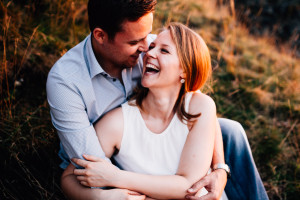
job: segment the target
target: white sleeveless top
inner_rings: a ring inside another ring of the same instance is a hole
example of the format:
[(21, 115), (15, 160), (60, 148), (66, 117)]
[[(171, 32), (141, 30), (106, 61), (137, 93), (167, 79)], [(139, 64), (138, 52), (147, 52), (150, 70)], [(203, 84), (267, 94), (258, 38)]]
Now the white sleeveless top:
[[(180, 160), (181, 154), (189, 132), (188, 126), (180, 121), (176, 113), (169, 125), (163, 132), (159, 134), (151, 132), (147, 127), (137, 106), (132, 106), (125, 102), (122, 107), (124, 122), (124, 130), (121, 145), (118, 154), (114, 155), (114, 159), (120, 166), (123, 170), (152, 175), (172, 175), (176, 174)], [(193, 94), (191, 91), (185, 95), (185, 110), (188, 111), (190, 100)], [(207, 195), (207, 190), (203, 187), (199, 196)], [(224, 191), (220, 200), (228, 200), (228, 199)]]
[[(139, 173), (155, 175), (174, 175), (177, 171), (182, 151), (189, 131), (187, 125), (181, 122), (176, 113), (167, 128), (162, 133), (158, 134), (151, 132), (147, 127), (137, 106), (132, 106), (125, 102), (122, 107), (124, 122), (124, 130), (121, 145), (118, 154), (114, 156), (115, 161), (125, 170)], [(185, 108), (188, 112), (188, 106), (193, 93), (187, 93), (185, 97)]]

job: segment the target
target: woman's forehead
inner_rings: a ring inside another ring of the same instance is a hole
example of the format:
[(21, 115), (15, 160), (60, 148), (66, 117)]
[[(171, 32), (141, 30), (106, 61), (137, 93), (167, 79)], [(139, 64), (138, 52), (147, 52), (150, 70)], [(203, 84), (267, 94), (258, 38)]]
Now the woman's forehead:
[(176, 45), (175, 44), (171, 36), (171, 34), (169, 30), (165, 30), (161, 32), (160, 32), (154, 42), (155, 43), (157, 43), (170, 46), (172, 45)]

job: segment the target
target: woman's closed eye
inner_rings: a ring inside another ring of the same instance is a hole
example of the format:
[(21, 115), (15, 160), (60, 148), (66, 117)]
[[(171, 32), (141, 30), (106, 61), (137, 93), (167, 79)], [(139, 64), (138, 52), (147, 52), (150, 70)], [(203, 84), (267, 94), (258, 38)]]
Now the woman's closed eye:
[(162, 53), (169, 53), (169, 51), (167, 49), (163, 48), (161, 50)]
[[(166, 48), (161, 48), (159, 49), (161, 53), (166, 54), (170, 53), (168, 49)], [(155, 46), (152, 42), (152, 45), (151, 43), (148, 49), (148, 51), (149, 51), (155, 48)]]

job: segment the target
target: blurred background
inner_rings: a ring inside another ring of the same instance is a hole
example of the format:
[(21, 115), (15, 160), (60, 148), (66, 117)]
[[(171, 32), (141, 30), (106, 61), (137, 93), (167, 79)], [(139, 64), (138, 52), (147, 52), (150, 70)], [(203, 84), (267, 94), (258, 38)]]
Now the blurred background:
[[(188, 25), (201, 35), (209, 46), (216, 68), (213, 73), (213, 80), (204, 88), (216, 102), (219, 116), (239, 121), (246, 130), (253, 153), (254, 158), (270, 199), (299, 199), (300, 193), (300, 49), (300, 0), (162, 0), (158, 0), (153, 30), (157, 30), (169, 21), (178, 21)], [(59, 142), (56, 132), (52, 126), (46, 96), (45, 85), (48, 72), (56, 61), (68, 50), (85, 38), (89, 32), (87, 19), (86, 0), (0, 0), (0, 59), (1, 63), (0, 78), (0, 199), (64, 199), (59, 183), (60, 175), (59, 165), (60, 161), (57, 155)]]

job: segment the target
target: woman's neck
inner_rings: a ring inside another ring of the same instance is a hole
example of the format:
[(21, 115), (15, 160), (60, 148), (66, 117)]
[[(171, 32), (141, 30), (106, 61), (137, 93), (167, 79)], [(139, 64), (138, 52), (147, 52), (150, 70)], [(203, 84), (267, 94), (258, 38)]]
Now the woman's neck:
[(174, 106), (178, 97), (179, 91), (178, 92), (174, 92), (174, 90), (169, 90), (167, 91), (160, 88), (158, 89), (149, 89), (149, 91), (142, 103), (143, 107), (143, 111), (141, 111), (144, 119), (147, 118), (145, 119), (153, 118), (161, 120), (163, 122), (170, 122), (174, 115)]

